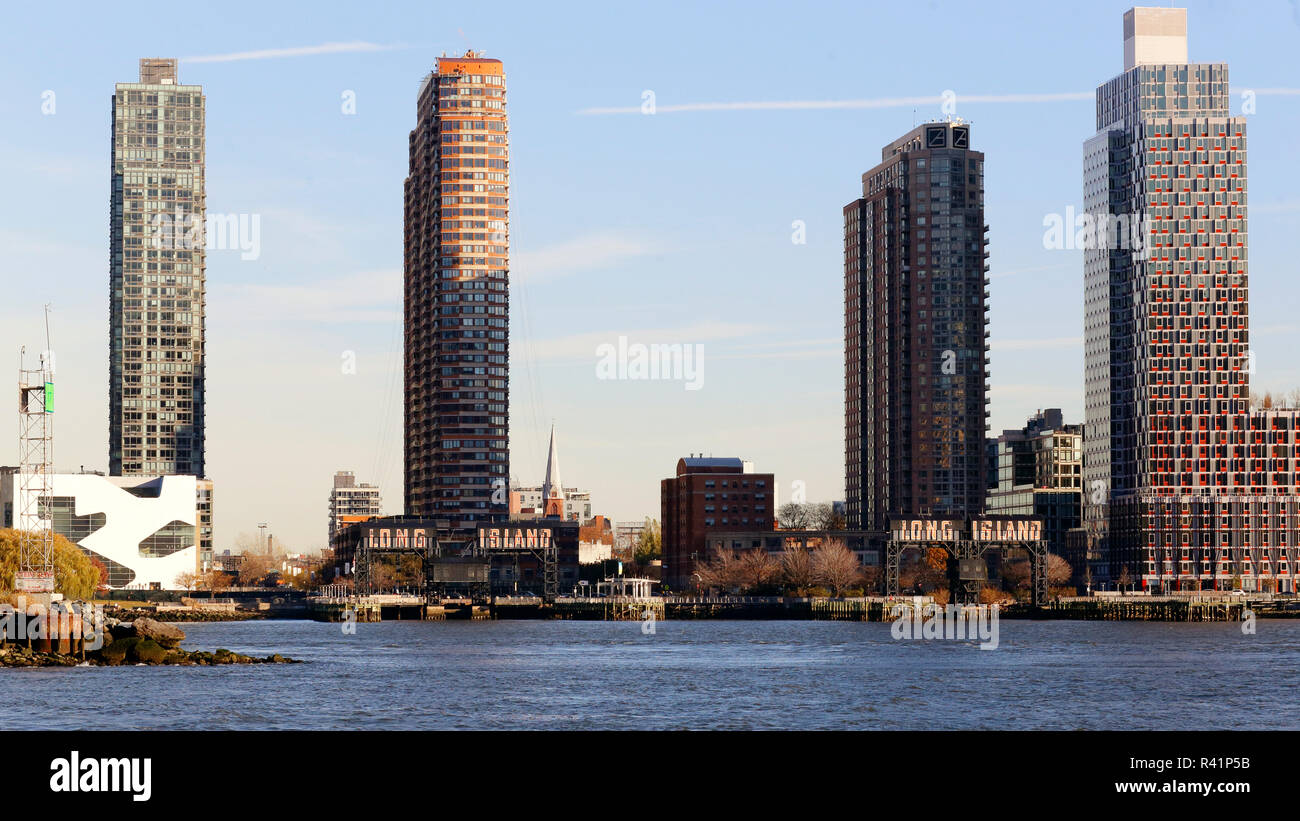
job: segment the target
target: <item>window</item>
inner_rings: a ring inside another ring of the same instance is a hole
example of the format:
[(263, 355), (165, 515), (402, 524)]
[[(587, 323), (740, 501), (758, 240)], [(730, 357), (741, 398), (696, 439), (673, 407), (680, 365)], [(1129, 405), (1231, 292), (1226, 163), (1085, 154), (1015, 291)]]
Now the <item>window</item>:
[(143, 557), (165, 557), (195, 545), (196, 538), (195, 524), (174, 520), (167, 525), (151, 534), (139, 543), (139, 555)]

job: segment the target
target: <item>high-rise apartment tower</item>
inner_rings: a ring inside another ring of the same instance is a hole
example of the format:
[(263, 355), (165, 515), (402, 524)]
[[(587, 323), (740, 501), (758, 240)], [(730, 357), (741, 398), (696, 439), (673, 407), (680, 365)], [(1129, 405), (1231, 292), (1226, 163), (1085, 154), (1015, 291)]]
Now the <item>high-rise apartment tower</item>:
[(405, 515), (432, 518), (452, 536), (472, 537), (478, 525), (507, 517), (509, 500), (508, 351), (509, 262), (508, 257), (508, 136), (505, 78), (502, 63), (471, 51), (458, 58), (441, 58), (418, 90), (417, 123), (409, 138), (409, 171), (405, 186)]
[(917, 515), (970, 515), (983, 511), (986, 481), (987, 290), (983, 193), (984, 155), (970, 149), (971, 126), (956, 122), (935, 122), (915, 128), (883, 149), (881, 163), (862, 176), (863, 195), (844, 208), (845, 269), (846, 516), (850, 530), (887, 530), (890, 517)]
[(113, 476), (158, 475), (204, 475), (205, 259), (202, 226), (206, 214), (204, 166), (205, 100), (201, 86), (179, 84), (176, 59), (141, 59), (139, 82), (116, 84), (112, 104), (110, 239), (109, 465)]
[(1248, 298), (1246, 118), (1231, 115), (1227, 64), (1188, 62), (1186, 9), (1136, 7), (1123, 15), (1124, 71), (1096, 89), (1096, 135), (1084, 143), (1084, 203), (1097, 235), (1084, 252), (1085, 384), (1084, 477), (1088, 549), (1106, 558), (1111, 583), (1165, 590), (1239, 587), (1249, 590), (1294, 590), (1300, 520), (1297, 491), (1297, 416), (1293, 410), (1251, 409)]

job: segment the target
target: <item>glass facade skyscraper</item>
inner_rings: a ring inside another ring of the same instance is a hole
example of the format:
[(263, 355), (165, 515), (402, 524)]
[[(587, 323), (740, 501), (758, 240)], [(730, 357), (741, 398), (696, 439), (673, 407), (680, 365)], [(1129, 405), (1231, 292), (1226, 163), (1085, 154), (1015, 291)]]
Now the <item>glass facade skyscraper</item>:
[(192, 475), (199, 478), (198, 570), (212, 559), (212, 484), (205, 475), (205, 102), (202, 86), (179, 84), (176, 59), (140, 59), (138, 82), (116, 84), (112, 102), (110, 237), (109, 466), (111, 476)]
[(202, 226), (205, 217), (204, 144), (205, 100), (201, 86), (179, 84), (176, 59), (141, 59), (139, 82), (117, 84), (112, 101), (112, 142), (110, 244), (110, 375), (109, 463), (111, 475), (204, 475), (204, 357), (205, 255)]

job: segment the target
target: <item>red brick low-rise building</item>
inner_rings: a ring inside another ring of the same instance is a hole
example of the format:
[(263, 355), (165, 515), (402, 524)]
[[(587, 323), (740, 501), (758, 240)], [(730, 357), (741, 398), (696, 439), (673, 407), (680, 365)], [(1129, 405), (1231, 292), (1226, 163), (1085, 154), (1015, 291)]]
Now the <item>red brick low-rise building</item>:
[(712, 533), (765, 531), (774, 529), (775, 487), (773, 474), (758, 474), (753, 472), (751, 463), (735, 458), (691, 457), (679, 459), (675, 476), (661, 481), (663, 580), (669, 588), (679, 590), (687, 589), (697, 564), (706, 560), (706, 537)]

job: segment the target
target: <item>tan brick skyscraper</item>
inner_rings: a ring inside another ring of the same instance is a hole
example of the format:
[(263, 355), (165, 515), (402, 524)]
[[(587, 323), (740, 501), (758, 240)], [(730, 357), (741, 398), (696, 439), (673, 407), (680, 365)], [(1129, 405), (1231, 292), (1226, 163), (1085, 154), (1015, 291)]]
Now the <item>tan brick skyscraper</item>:
[(409, 138), (409, 172), (405, 186), (405, 514), (434, 518), (455, 534), (468, 537), (478, 524), (508, 516), (509, 487), (508, 388), (508, 133), (503, 63), (469, 51), (463, 57), (439, 59), (436, 70), (425, 78), (418, 95), (418, 121)]

